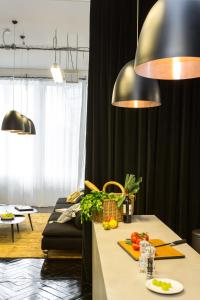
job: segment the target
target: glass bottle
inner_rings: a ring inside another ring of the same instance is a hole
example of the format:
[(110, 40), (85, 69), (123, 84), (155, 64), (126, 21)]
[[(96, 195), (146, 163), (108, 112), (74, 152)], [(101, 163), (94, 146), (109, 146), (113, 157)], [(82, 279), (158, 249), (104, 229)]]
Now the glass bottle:
[(124, 202), (123, 203), (123, 222), (126, 223), (131, 223), (132, 221), (132, 208), (131, 201), (128, 196), (128, 194), (125, 198)]

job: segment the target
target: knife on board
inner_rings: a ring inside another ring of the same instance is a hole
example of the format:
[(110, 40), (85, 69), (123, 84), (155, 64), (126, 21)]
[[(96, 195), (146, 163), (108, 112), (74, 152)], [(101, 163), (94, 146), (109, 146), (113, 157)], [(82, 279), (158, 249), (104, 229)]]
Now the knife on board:
[(187, 242), (186, 239), (180, 239), (182, 240), (178, 240), (171, 242), (162, 244), (154, 246), (154, 247), (158, 248), (156, 247), (168, 246), (166, 245), (173, 246), (174, 246), (186, 243)]

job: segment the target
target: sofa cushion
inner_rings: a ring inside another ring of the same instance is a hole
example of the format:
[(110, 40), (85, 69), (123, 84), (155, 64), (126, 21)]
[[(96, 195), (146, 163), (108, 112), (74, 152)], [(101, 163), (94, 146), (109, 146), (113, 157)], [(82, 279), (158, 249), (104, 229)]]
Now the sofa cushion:
[[(59, 204), (59, 205), (62, 204), (72, 204), (79, 203), (81, 200), (83, 196), (83, 194), (81, 194), (81, 195), (77, 197), (73, 203), (72, 202), (68, 202), (67, 199), (67, 197), (63, 198), (58, 198), (57, 203), (56, 201), (56, 205)], [(83, 193), (82, 191), (81, 193)]]
[(54, 208), (54, 212), (56, 209), (68, 208), (72, 205), (74, 204), (67, 203), (63, 204), (65, 203), (61, 204), (56, 204)]
[(74, 227), (74, 222), (71, 220), (66, 223), (48, 223), (45, 228), (43, 232), (43, 236), (52, 237), (58, 237), (56, 238), (63, 237), (81, 237), (82, 235), (82, 231), (75, 226)]
[(72, 219), (76, 217), (76, 213), (80, 211), (80, 203), (75, 203), (77, 204), (74, 204), (70, 207), (64, 210), (62, 213), (59, 217), (57, 221), (59, 223), (65, 223)]
[(43, 250), (58, 250), (77, 251), (81, 253), (82, 249), (82, 237), (60, 237), (44, 236), (42, 239), (42, 241), (41, 246)]
[(50, 216), (48, 222), (51, 221), (56, 221), (59, 217), (61, 214), (60, 212), (53, 212)]
[(78, 229), (82, 229), (81, 216), (81, 211), (80, 211), (76, 213), (76, 217), (74, 218), (73, 219), (75, 225)]
[(56, 204), (66, 204), (66, 197), (64, 198), (58, 198), (58, 200), (57, 200)]

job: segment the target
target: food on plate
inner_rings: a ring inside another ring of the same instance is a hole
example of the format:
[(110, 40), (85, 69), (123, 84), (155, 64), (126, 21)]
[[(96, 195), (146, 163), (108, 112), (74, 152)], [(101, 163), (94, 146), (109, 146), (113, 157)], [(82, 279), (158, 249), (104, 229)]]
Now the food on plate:
[(160, 288), (164, 291), (169, 291), (170, 288), (172, 288), (172, 284), (168, 282), (163, 281), (155, 279), (153, 279), (152, 282), (152, 284)]
[(1, 214), (1, 219), (4, 220), (13, 220), (14, 218), (14, 214), (12, 213), (5, 213)]

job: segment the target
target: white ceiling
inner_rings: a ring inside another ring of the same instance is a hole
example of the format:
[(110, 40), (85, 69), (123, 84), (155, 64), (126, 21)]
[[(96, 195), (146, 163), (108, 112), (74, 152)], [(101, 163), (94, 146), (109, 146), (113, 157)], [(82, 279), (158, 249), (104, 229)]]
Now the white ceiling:
[[(57, 29), (58, 41), (58, 46), (67, 46), (67, 32), (69, 36), (69, 45), (76, 48), (76, 37), (78, 33), (79, 47), (89, 47), (89, 17), (90, 1), (86, 0), (0, 0), (0, 44), (3, 44), (2, 35), (5, 28), (9, 28), (12, 33), (6, 33), (5, 38), (6, 44), (10, 44), (13, 43), (13, 26), (11, 22), (14, 19), (18, 21), (16, 28), (16, 44), (18, 45), (23, 44), (19, 36), (24, 33), (26, 37), (25, 41), (28, 46), (53, 46), (53, 38), (55, 29)], [(46, 69), (53, 63), (54, 57), (54, 53), (49, 51), (38, 51), (32, 50), (27, 52), (22, 50), (16, 50), (16, 68), (35, 68)], [(13, 50), (8, 50), (0, 49), (0, 68), (13, 68)], [(88, 68), (88, 53), (78, 55), (78, 69), (84, 70)], [(61, 52), (61, 63), (64, 69), (66, 65), (66, 52)], [(75, 62), (75, 52), (72, 60)]]

